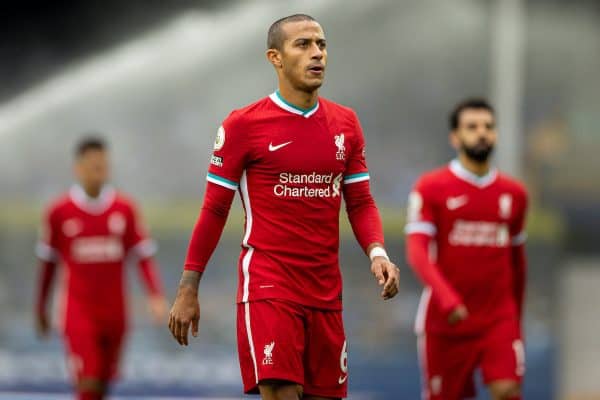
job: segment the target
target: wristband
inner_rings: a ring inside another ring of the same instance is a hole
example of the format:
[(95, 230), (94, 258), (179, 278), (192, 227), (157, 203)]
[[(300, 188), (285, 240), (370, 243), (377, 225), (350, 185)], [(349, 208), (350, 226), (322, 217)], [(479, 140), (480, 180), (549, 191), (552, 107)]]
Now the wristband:
[(384, 248), (377, 246), (372, 249), (369, 253), (369, 257), (372, 262), (375, 257), (384, 257), (387, 261), (391, 261), (390, 260)]

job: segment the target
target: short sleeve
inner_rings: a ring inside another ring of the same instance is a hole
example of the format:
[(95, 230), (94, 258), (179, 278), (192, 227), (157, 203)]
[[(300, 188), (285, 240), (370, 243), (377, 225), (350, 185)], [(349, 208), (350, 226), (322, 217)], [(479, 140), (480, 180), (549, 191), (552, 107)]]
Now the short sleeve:
[(125, 237), (124, 237), (126, 252), (134, 254), (141, 259), (144, 259), (152, 256), (156, 253), (157, 247), (155, 242), (151, 239), (137, 206), (134, 204), (129, 204), (129, 207), (126, 218), (126, 224)]
[(511, 224), (510, 231), (511, 237), (511, 241), (512, 245), (516, 246), (524, 244), (527, 238), (527, 234), (525, 229), (526, 221), (526, 217), (528, 206), (528, 196), (526, 191), (524, 188), (519, 191), (516, 197), (515, 212), (515, 216)]
[(36, 255), (40, 260), (50, 262), (57, 262), (59, 258), (59, 250), (60, 233), (57, 212), (55, 208), (49, 208), (44, 213), (40, 229), (38, 242), (35, 249)]
[(210, 162), (207, 179), (211, 183), (219, 185), (232, 190), (237, 190), (243, 172), (246, 166), (248, 147), (248, 140), (239, 119), (234, 116), (230, 115), (218, 129)]
[(421, 179), (414, 187), (409, 195), (407, 211), (407, 222), (405, 228), (405, 234), (412, 234), (419, 233), (431, 236), (435, 236), (437, 232), (435, 217), (435, 204), (432, 191)]
[[(366, 150), (365, 141), (361, 125), (356, 114), (352, 111), (353, 129), (352, 136), (354, 140), (351, 143), (351, 147), (348, 156), (346, 171), (344, 177), (344, 184), (350, 184), (363, 181), (366, 181), (370, 179), (366, 161)], [(338, 152), (343, 152), (344, 143), (345, 141), (344, 134), (342, 133), (335, 136), (335, 143), (338, 148)]]

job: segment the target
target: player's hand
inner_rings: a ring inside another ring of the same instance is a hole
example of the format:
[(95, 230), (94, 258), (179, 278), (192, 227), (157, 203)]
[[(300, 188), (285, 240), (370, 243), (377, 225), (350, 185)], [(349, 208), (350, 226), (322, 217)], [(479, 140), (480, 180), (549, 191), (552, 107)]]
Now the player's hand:
[(35, 322), (36, 326), (36, 330), (38, 337), (44, 339), (48, 337), (50, 332), (50, 323), (46, 313), (38, 313), (36, 316), (36, 320)]
[(399, 268), (385, 257), (374, 257), (371, 266), (371, 271), (374, 275), (377, 281), (378, 285), (383, 286), (383, 289), (381, 293), (381, 296), (385, 301), (392, 298), (399, 292), (400, 272)]
[(448, 322), (452, 325), (454, 325), (462, 321), (467, 319), (469, 315), (466, 307), (464, 304), (460, 304), (451, 311), (448, 317)]
[(188, 332), (191, 325), (191, 330), (192, 336), (197, 337), (200, 314), (200, 309), (198, 299), (197, 291), (187, 287), (180, 286), (174, 303), (169, 314), (169, 328), (175, 339), (180, 345), (188, 345)]
[(160, 295), (153, 295), (148, 298), (148, 308), (154, 322), (158, 325), (164, 323), (167, 313), (167, 309), (168, 305), (166, 300), (164, 296)]

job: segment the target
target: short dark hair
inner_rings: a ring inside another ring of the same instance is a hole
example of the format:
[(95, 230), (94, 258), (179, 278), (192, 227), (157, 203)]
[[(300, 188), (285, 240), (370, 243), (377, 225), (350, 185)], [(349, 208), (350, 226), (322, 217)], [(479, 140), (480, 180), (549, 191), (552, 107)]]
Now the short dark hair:
[(75, 157), (78, 158), (85, 154), (87, 152), (91, 150), (103, 151), (107, 149), (107, 144), (103, 138), (96, 134), (88, 134), (81, 139), (80, 139), (75, 148)]
[(464, 110), (469, 109), (481, 109), (488, 110), (493, 116), (495, 113), (494, 109), (486, 99), (478, 97), (474, 97), (472, 98), (468, 98), (460, 102), (456, 105), (452, 111), (449, 116), (449, 124), (451, 130), (457, 130), (459, 123), (460, 115)]
[(295, 14), (279, 19), (273, 23), (270, 27), (268, 31), (267, 44), (267, 49), (274, 49), (281, 50), (283, 43), (285, 39), (282, 28), (283, 25), (290, 22), (307, 21), (316, 21), (314, 18), (306, 14)]

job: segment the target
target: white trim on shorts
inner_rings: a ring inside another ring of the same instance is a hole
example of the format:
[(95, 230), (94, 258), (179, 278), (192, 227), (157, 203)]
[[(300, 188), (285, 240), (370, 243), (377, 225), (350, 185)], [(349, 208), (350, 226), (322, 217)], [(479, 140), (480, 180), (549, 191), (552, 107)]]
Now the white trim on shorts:
[(250, 353), (253, 363), (254, 370), (255, 376), (255, 380), (258, 385), (258, 381), (259, 383), (258, 374), (257, 363), (252, 335), (250, 319), (250, 302), (244, 303), (245, 319), (246, 330), (250, 349)]

